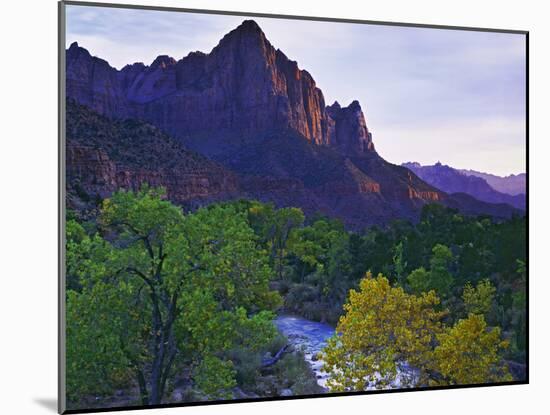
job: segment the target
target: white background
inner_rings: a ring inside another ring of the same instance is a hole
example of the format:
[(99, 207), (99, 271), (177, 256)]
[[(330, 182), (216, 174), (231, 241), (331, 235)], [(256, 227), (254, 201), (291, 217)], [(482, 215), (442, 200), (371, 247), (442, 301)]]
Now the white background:
[[(55, 0), (13, 0), (2, 2), (0, 28), (0, 115), (0, 191), (0, 413), (51, 414), (55, 412), (57, 380), (57, 41), (57, 5)], [(550, 374), (548, 360), (550, 276), (547, 271), (547, 240), (549, 215), (544, 211), (549, 192), (548, 133), (549, 33), (548, 12), (543, 1), (473, 0), (448, 1), (434, 0), (337, 1), (307, 0), (203, 0), (187, 1), (135, 0), (131, 3), (153, 5), (393, 21), (530, 30), (530, 205), (530, 312), (531, 322), (530, 355), (531, 384), (526, 386), (499, 387), (277, 402), (157, 410), (146, 413), (229, 414), (250, 414), (313, 413), (324, 414), (365, 412), (379, 414), (401, 413), (443, 414), (489, 413), (510, 414), (547, 412)]]

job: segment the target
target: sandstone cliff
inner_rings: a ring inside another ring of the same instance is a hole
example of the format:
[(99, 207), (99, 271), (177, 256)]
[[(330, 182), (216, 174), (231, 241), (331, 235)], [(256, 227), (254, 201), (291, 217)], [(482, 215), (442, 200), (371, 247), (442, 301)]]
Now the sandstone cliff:
[(238, 190), (238, 180), (236, 176), (219, 165), (201, 156), (185, 150), (180, 144), (154, 127), (145, 123), (131, 120), (113, 121), (97, 114), (81, 105), (69, 100), (67, 110), (66, 173), (70, 207), (78, 208), (80, 204), (107, 197), (119, 188), (137, 190), (144, 184), (156, 187), (161, 186), (166, 188), (168, 198), (179, 204), (192, 205), (206, 201), (228, 198)]
[(75, 42), (67, 51), (67, 94), (100, 113), (115, 118), (133, 117), (145, 120), (180, 138), (195, 134), (212, 132), (217, 135), (226, 130), (250, 135), (269, 130), (291, 128), (313, 143), (321, 145), (332, 145), (345, 151), (361, 152), (375, 150), (359, 104), (356, 100), (348, 108), (341, 108), (337, 103), (326, 108), (323, 95), (310, 74), (273, 47), (255, 22), (249, 19), (225, 36), (209, 54), (195, 52), (178, 61), (166, 56), (159, 56), (149, 67), (139, 63), (125, 66), (120, 72), (101, 59), (92, 56)]
[[(158, 56), (150, 66), (135, 62), (118, 71), (74, 42), (67, 51), (67, 96), (118, 123), (145, 122), (175, 138), (181, 147), (206, 156), (189, 170), (179, 165), (189, 163), (188, 157), (175, 156), (169, 151), (145, 151), (142, 158), (129, 155), (138, 162), (129, 171), (120, 160), (120, 150), (126, 155), (133, 137), (127, 136), (100, 143), (100, 148), (107, 147), (105, 154), (79, 148), (71, 150), (98, 167), (97, 180), (107, 186), (131, 187), (142, 180), (168, 187), (170, 198), (179, 203), (199, 197), (243, 197), (271, 201), (280, 206), (299, 206), (307, 213), (319, 212), (342, 219), (349, 227), (359, 228), (373, 224), (384, 224), (398, 218), (416, 220), (424, 203), (436, 202), (458, 206), (471, 203), (466, 198), (451, 202), (448, 195), (420, 179), (408, 169), (388, 163), (377, 153), (360, 104), (355, 100), (346, 108), (337, 103), (326, 107), (323, 94), (310, 74), (272, 45), (255, 21), (245, 20), (240, 26), (228, 33), (210, 53), (194, 52), (180, 60), (165, 56)], [(471, 210), (483, 214), (486, 206), (477, 204)], [(79, 145), (90, 146), (80, 136)], [(202, 172), (200, 164), (207, 166)]]

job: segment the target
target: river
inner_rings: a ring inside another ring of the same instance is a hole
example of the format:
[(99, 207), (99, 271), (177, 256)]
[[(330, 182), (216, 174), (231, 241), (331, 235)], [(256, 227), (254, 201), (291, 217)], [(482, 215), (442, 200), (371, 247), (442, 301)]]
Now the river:
[(335, 331), (334, 327), (327, 324), (311, 321), (300, 317), (289, 315), (281, 315), (276, 318), (275, 323), (280, 332), (286, 336), (291, 344), (297, 349), (303, 351), (305, 359), (311, 366), (317, 378), (317, 383), (322, 387), (326, 389), (327, 374), (321, 370), (323, 362), (317, 359), (317, 355), (326, 345), (328, 339), (334, 335)]
[[(327, 324), (311, 321), (301, 317), (283, 314), (278, 316), (275, 320), (275, 324), (280, 332), (288, 338), (290, 343), (298, 350), (302, 350), (306, 361), (310, 364), (317, 378), (317, 383), (327, 391), (326, 385), (328, 376), (326, 372), (322, 371), (323, 361), (317, 358), (317, 354), (326, 346), (327, 340), (335, 334), (335, 328)], [(418, 376), (418, 371), (404, 362), (398, 365), (397, 375), (388, 388), (405, 388), (415, 386)], [(376, 385), (372, 383), (366, 390), (376, 389)]]

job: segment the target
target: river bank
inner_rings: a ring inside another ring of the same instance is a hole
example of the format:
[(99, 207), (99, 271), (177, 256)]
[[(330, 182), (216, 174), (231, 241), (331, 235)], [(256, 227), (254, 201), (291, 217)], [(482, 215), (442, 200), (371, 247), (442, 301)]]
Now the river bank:
[(327, 373), (322, 370), (323, 361), (318, 358), (318, 355), (326, 345), (329, 338), (333, 336), (335, 332), (335, 328), (327, 324), (313, 321), (298, 316), (281, 314), (275, 320), (275, 324), (281, 333), (287, 337), (291, 345), (297, 350), (302, 352), (306, 361), (311, 367), (316, 377), (318, 385), (322, 387), (324, 391), (327, 391), (326, 385), (327, 377)]

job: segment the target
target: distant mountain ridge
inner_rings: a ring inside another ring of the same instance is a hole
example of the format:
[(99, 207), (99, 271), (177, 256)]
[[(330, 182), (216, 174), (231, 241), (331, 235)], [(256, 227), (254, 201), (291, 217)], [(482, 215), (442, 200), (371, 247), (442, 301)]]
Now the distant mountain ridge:
[(415, 162), (409, 162), (401, 164), (411, 170), (421, 178), (432, 185), (450, 194), (457, 193), (464, 193), (474, 197), (479, 200), (491, 203), (505, 203), (520, 209), (525, 210), (526, 202), (524, 193), (513, 196), (509, 194), (499, 192), (489, 185), (486, 180), (475, 175), (470, 175), (462, 171), (440, 163), (429, 166), (423, 166)]
[(527, 194), (527, 173), (513, 174), (504, 177), (478, 171), (461, 169), (461, 172), (467, 175), (479, 177), (485, 180), (491, 187), (500, 192), (512, 195)]
[(277, 206), (298, 206), (308, 213), (319, 212), (342, 219), (351, 228), (387, 223), (398, 218), (415, 220), (426, 203), (438, 202), (477, 214), (489, 214), (500, 217), (509, 217), (515, 210), (505, 205), (490, 206), (465, 198), (456, 199), (421, 179), (406, 168), (388, 163), (377, 153), (360, 104), (356, 100), (345, 108), (336, 103), (326, 106), (323, 95), (310, 74), (273, 47), (255, 21), (245, 20), (240, 26), (228, 33), (210, 53), (194, 52), (178, 61), (167, 56), (159, 56), (149, 67), (139, 63), (126, 66), (119, 71), (74, 42), (66, 52), (67, 97), (117, 123), (129, 118), (152, 125), (177, 140), (184, 148), (200, 154), (218, 164), (238, 178), (238, 196), (274, 202)]

